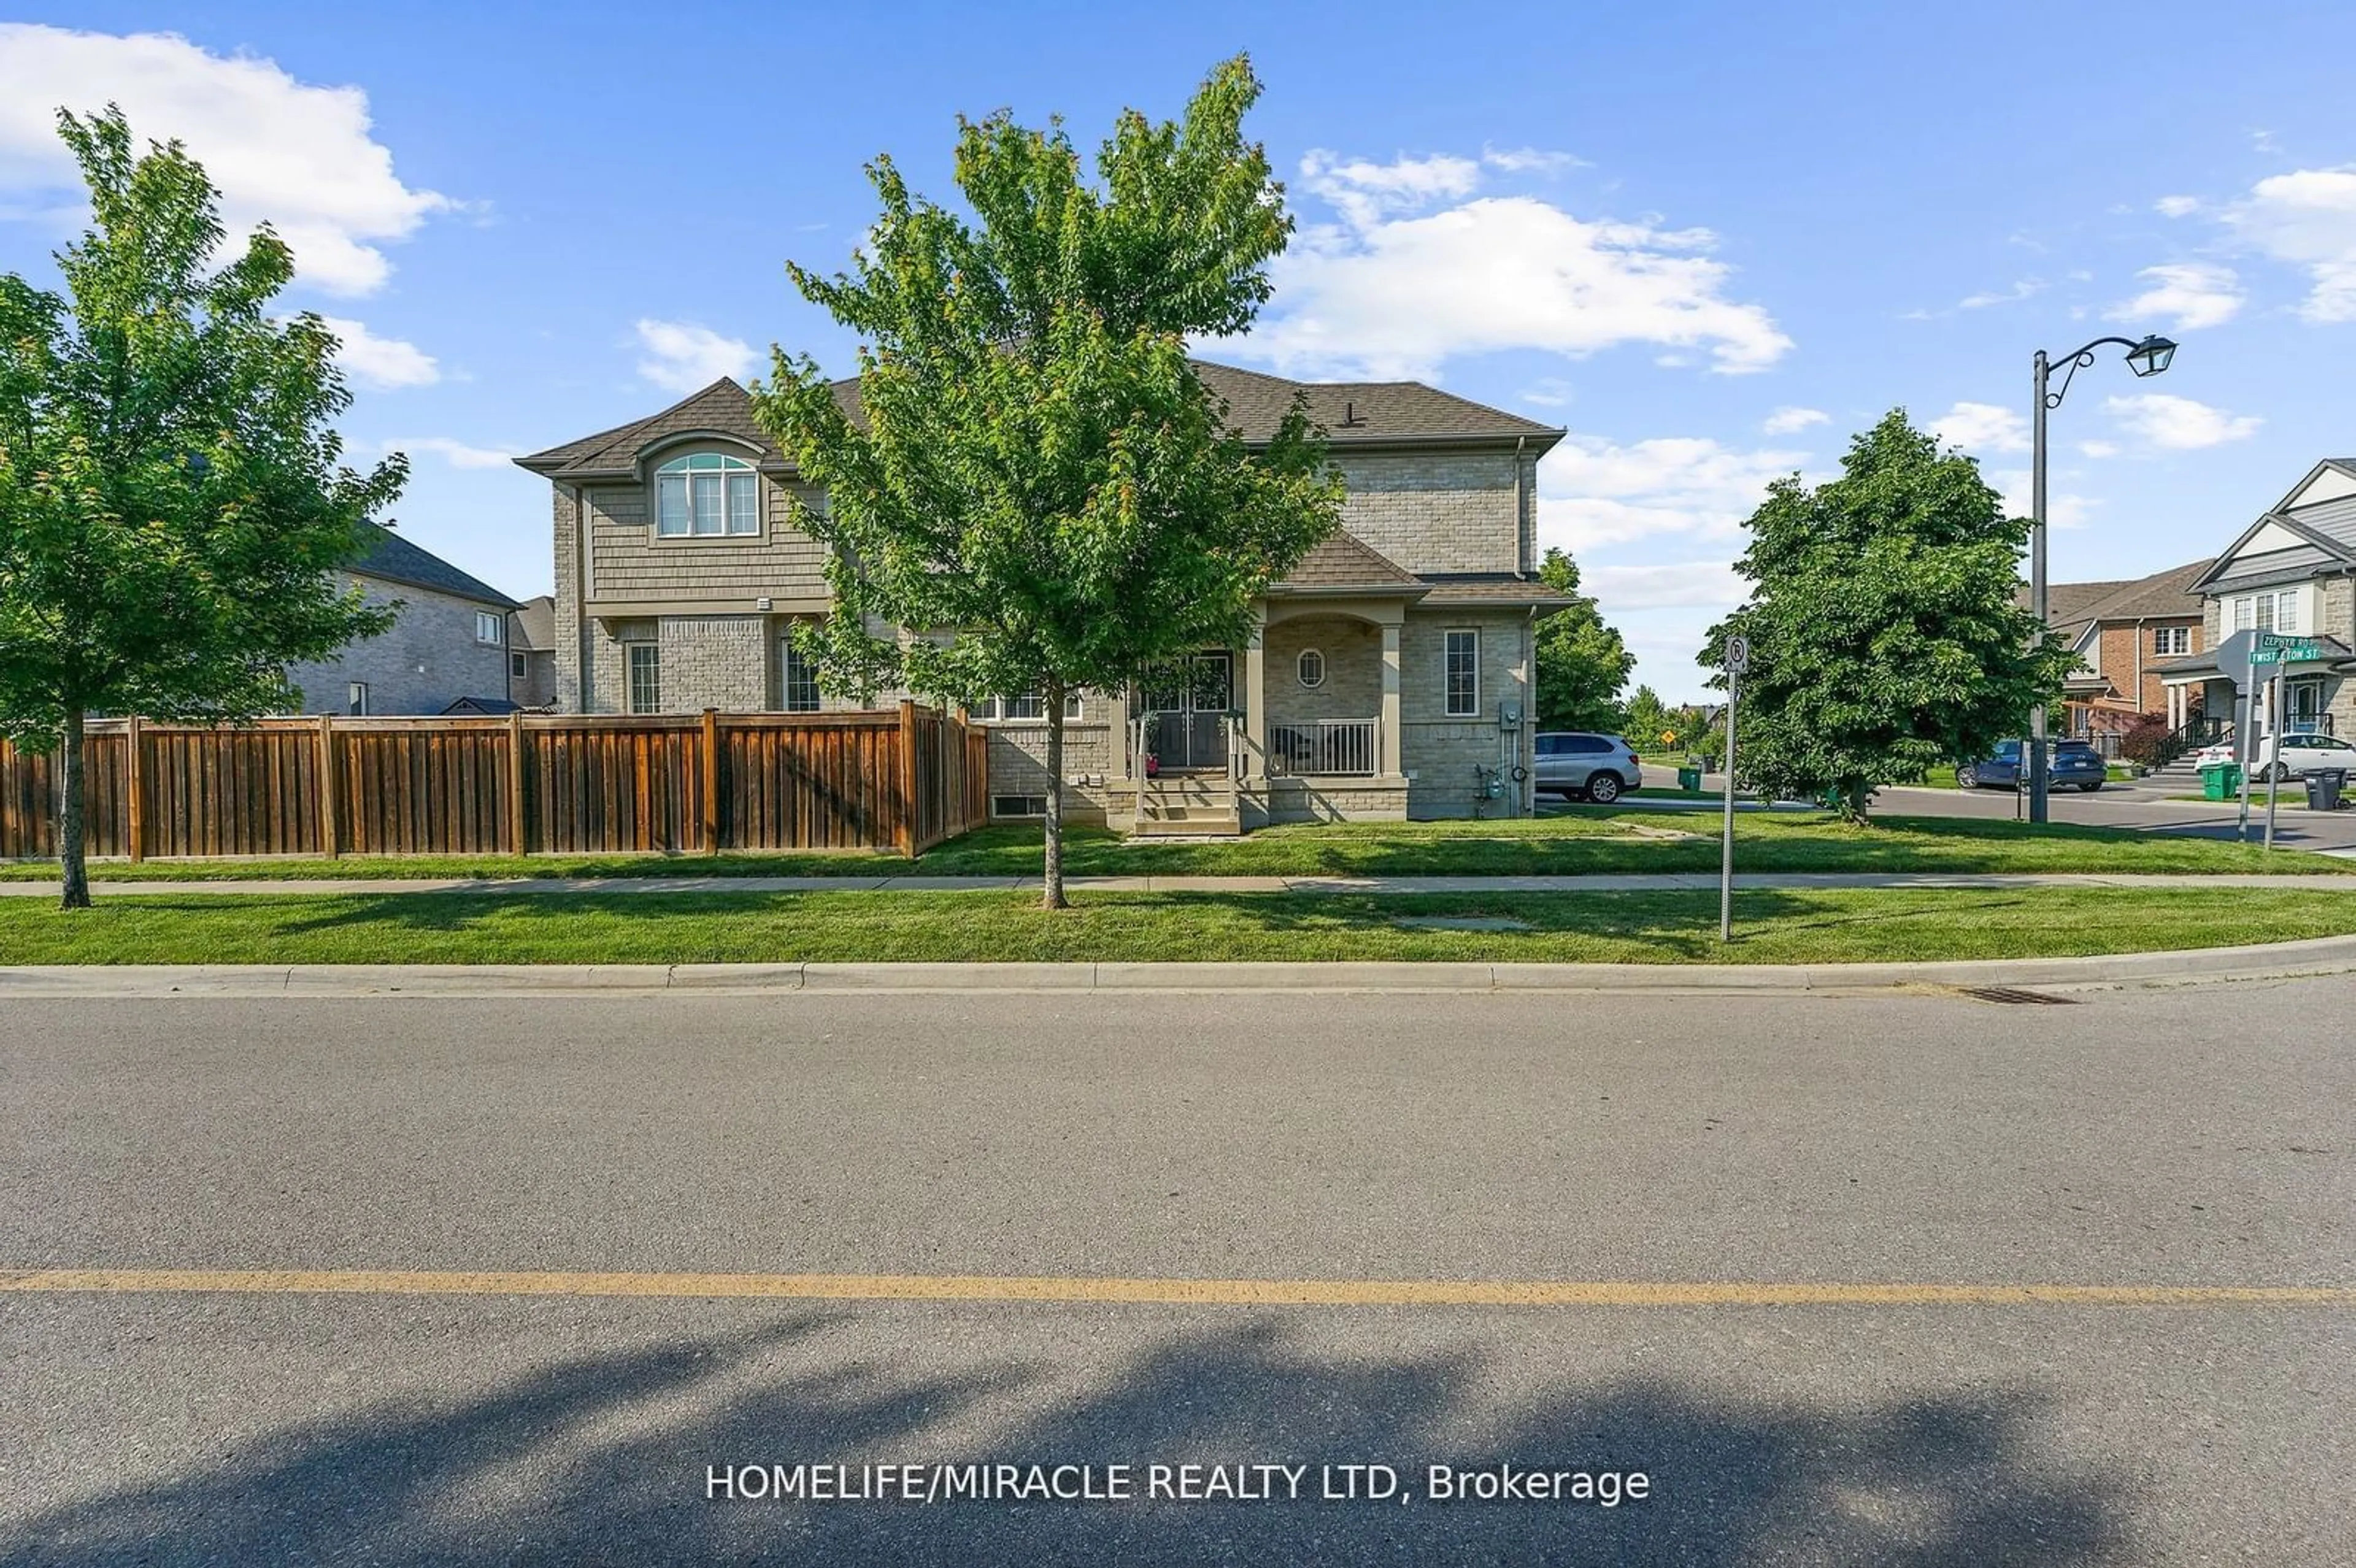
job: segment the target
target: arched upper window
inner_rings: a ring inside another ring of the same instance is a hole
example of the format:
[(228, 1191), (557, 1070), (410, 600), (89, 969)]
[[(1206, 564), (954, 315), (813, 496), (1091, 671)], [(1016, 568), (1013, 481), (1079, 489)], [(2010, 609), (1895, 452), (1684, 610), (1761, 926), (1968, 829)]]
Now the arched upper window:
[(757, 536), (763, 533), (757, 473), (752, 464), (739, 458), (718, 453), (695, 453), (674, 459), (657, 469), (657, 534), (662, 537)]

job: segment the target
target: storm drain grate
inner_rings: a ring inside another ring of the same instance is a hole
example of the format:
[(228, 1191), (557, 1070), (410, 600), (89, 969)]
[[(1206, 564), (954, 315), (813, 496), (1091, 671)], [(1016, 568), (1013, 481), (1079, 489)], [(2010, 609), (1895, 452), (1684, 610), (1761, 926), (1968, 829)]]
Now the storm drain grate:
[(2044, 1006), (2076, 1005), (2076, 998), (2063, 997), (2009, 987), (1965, 987), (1962, 994), (1987, 1002), (2009, 1005), (2038, 1005)]

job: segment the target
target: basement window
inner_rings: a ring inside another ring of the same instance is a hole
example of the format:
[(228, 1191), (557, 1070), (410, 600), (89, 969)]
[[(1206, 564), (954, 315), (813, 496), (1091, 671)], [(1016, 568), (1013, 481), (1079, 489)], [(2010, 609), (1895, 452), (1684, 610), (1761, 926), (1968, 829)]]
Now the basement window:
[(1044, 817), (1046, 810), (1046, 797), (1043, 795), (999, 795), (991, 796), (991, 813), (994, 817)]

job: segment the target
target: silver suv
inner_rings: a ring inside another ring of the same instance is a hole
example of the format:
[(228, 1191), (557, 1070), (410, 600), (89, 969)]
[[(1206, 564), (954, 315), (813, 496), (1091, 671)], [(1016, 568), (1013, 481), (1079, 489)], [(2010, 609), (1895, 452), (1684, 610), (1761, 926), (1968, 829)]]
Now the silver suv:
[(1536, 791), (1541, 794), (1552, 792), (1568, 800), (1581, 795), (1600, 804), (1613, 803), (1625, 792), (1640, 787), (1644, 779), (1637, 757), (1627, 741), (1622, 737), (1587, 732), (1541, 732), (1536, 736)]

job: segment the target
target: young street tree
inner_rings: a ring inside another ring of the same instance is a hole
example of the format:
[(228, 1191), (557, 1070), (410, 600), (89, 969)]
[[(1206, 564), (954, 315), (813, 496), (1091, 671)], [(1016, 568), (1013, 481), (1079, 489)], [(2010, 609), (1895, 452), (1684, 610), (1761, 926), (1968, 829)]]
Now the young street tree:
[(883, 211), (850, 272), (826, 279), (792, 265), (798, 287), (860, 336), (858, 416), (850, 414), (812, 360), (777, 354), (774, 379), (754, 400), (760, 421), (826, 500), (801, 523), (830, 546), (834, 615), (806, 644), (834, 686), (857, 692), (889, 684), (969, 704), (993, 694), (1037, 693), (1045, 720), (1045, 907), (1063, 907), (1061, 794), (1066, 699), (1084, 688), (1123, 689), (1176, 656), (1247, 638), (1255, 601), (1338, 524), (1342, 488), (1299, 401), (1272, 442), (1248, 452), (1195, 377), (1185, 339), (1240, 332), (1269, 294), (1266, 268), (1291, 230), (1263, 150), (1240, 133), (1260, 86), (1240, 57), (1215, 69), (1175, 123), (1126, 112), (1097, 155), (1094, 184), (1059, 123), (1026, 130), (1002, 113), (959, 126), (955, 176), (975, 221), (911, 194), (888, 156), (869, 166)]
[(1538, 574), (1546, 586), (1574, 600), (1571, 604), (1541, 619), (1537, 625), (1537, 718), (1540, 730), (1612, 731), (1621, 721), (1620, 696), (1636, 663), (1617, 631), (1603, 622), (1593, 597), (1580, 593), (1580, 571), (1571, 557), (1558, 547), (1547, 549)]
[(37, 289), (15, 273), (0, 278), (0, 733), (24, 750), (60, 749), (63, 906), (86, 908), (84, 725), (93, 711), (186, 720), (240, 720), (292, 699), (284, 667), (383, 629), (390, 618), (335, 586), (329, 571), (355, 553), (364, 522), (399, 493), (406, 465), (395, 456), (363, 476), (339, 466), (340, 443), (327, 423), (348, 405), (330, 335), (314, 315), (274, 322), (265, 309), (293, 274), (288, 248), (265, 227), (226, 266), (209, 271), (223, 236), (214, 188), (177, 142), (137, 155), (121, 112), (84, 118), (60, 112), (59, 124), (89, 184), (93, 228), (57, 255), (66, 296)]
[(1959, 758), (1985, 755), (1997, 741), (2019, 734), (2029, 709), (2056, 697), (2073, 655), (2015, 602), (2028, 522), (2008, 517), (1970, 458), (1940, 448), (1896, 410), (1852, 443), (1839, 478), (1810, 489), (1795, 476), (1778, 481), (1748, 523), (1752, 541), (1736, 569), (1753, 584), (1749, 602), (1713, 629), (1699, 662), (1716, 671), (1729, 635), (1740, 631), (1751, 638), (1750, 672), (1742, 683), (1739, 764), (1748, 783), (1793, 797), (1830, 796), (1843, 816), (1861, 821), (1873, 790)]

